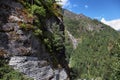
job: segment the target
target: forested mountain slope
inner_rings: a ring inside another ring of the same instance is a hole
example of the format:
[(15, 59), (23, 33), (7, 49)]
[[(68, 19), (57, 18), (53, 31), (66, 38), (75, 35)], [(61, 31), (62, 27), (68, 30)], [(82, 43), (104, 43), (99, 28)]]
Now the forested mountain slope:
[(72, 75), (73, 79), (84, 79), (91, 80), (89, 79), (106, 80), (118, 80), (119, 78), (119, 70), (120, 64), (118, 61), (120, 53), (120, 47), (119, 37), (120, 36), (117, 31), (95, 19), (91, 19), (82, 14), (79, 15), (71, 12), (67, 10), (64, 10), (64, 23), (66, 27), (66, 31), (68, 30), (72, 35), (73, 36), (77, 39), (78, 45), (76, 49), (73, 49), (72, 41), (68, 35), (67, 31), (66, 34), (66, 50), (67, 60), (69, 61), (69, 65), (73, 71)]
[(119, 80), (120, 66), (119, 60), (120, 56), (120, 42), (119, 33), (113, 29), (97, 20), (93, 20), (86, 16), (82, 14), (76, 14), (71, 12), (67, 10), (62, 10), (61, 5), (57, 4), (56, 0), (0, 0), (0, 80), (32, 80), (28, 78), (32, 78), (35, 80), (68, 80), (85, 79), (90, 80), (88, 79), (105, 80)]

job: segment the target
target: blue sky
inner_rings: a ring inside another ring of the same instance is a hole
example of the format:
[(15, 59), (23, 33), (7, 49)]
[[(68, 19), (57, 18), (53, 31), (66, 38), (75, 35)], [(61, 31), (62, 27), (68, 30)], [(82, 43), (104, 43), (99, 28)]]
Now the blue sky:
[(81, 13), (92, 18), (97, 18), (95, 19), (101, 20), (103, 17), (104, 19), (109, 21), (110, 20), (120, 19), (120, 0), (60, 0), (63, 1), (63, 6), (64, 8), (69, 10), (75, 13), (79, 14)]

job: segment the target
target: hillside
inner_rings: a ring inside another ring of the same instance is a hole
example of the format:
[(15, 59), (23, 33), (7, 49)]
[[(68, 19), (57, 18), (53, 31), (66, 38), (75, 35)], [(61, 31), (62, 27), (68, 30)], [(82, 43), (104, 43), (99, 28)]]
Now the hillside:
[(51, 80), (59, 80), (57, 79), (63, 80), (67, 80), (69, 77), (69, 70), (67, 61), (65, 60), (66, 56), (65, 53), (64, 38), (65, 40), (64, 31), (63, 16), (61, 12), (62, 9), (60, 5), (57, 4), (55, 0), (0, 0), (0, 80)]
[[(111, 28), (111, 27), (104, 24), (97, 20), (93, 19), (91, 19), (82, 14), (78, 14), (80, 15), (71, 12), (67, 10), (64, 10), (64, 23), (66, 27), (66, 50), (67, 60), (69, 61), (69, 65), (73, 71), (74, 72), (70, 75), (73, 75), (72, 79), (86, 79), (91, 80), (89, 79), (106, 80), (116, 80), (120, 77), (118, 77), (116, 72), (114, 71), (115, 67), (115, 65), (113, 69), (113, 64), (118, 62), (116, 60), (116, 59), (118, 60), (119, 59), (113, 56), (115, 52), (113, 52), (115, 44), (118, 43), (120, 44), (117, 40), (118, 40), (119, 36), (118, 32)], [(74, 49), (74, 43), (71, 39), (67, 31), (77, 40), (77, 44), (78, 44), (76, 49)], [(118, 49), (120, 49), (119, 47)], [(118, 52), (117, 54), (119, 54)]]
[[(93, 20), (83, 14), (76, 14), (67, 10), (63, 9), (55, 0), (0, 0), (0, 80), (56, 80), (83, 80), (81, 79), (90, 80), (120, 80), (119, 72), (120, 74), (120, 65), (119, 61), (120, 55), (120, 34), (116, 31), (110, 27), (94, 19)], [(62, 11), (63, 10), (63, 14)]]
[(77, 38), (78, 36), (79, 38), (81, 34), (85, 32), (86, 34), (86, 32), (90, 32), (91, 30), (91, 32), (96, 31), (96, 32), (105, 31), (107, 30), (109, 32), (110, 31), (109, 35), (110, 34), (112, 34), (112, 31), (114, 36), (118, 36), (116, 35), (117, 33), (117, 32), (108, 26), (95, 19), (93, 19), (93, 20), (86, 16), (82, 14), (80, 14), (78, 15), (67, 10), (64, 10), (64, 22), (67, 29), (68, 30), (70, 31), (72, 35), (73, 35)]

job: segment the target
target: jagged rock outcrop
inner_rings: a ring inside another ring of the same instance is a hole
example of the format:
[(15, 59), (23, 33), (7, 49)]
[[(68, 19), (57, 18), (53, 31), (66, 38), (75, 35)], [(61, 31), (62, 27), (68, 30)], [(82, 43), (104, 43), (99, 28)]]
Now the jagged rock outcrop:
[(64, 69), (58, 69), (60, 70), (55, 69), (57, 70), (53, 70), (49, 63), (45, 60), (40, 60), (36, 57), (32, 57), (22, 56), (23, 57), (17, 56), (13, 56), (15, 57), (11, 57), (9, 64), (10, 65), (15, 69), (16, 69), (28, 76), (35, 79), (36, 80), (50, 80), (48, 79), (53, 80), (59, 80), (57, 79), (61, 80), (65, 80), (67, 79), (67, 75)]
[[(7, 53), (8, 54), (5, 54), (6, 57), (18, 55), (20, 56), (27, 55), (32, 55), (37, 56), (37, 54), (47, 53), (48, 52), (44, 52), (43, 46), (37, 38), (33, 35), (32, 30), (28, 30), (26, 31), (21, 28), (19, 24), (18, 25), (19, 20), (24, 21), (25, 21), (24, 17), (23, 19), (18, 18), (20, 17), (19, 13), (20, 15), (19, 11), (16, 10), (16, 8), (20, 10), (22, 10), (22, 5), (17, 2), (15, 2), (11, 0), (5, 0), (7, 1), (2, 0), (0, 3), (1, 3), (0, 12), (1, 10), (0, 16), (5, 17), (7, 18), (1, 18), (0, 21), (1, 22), (0, 29), (0, 51), (3, 51)], [(5, 11), (6, 10), (5, 5), (7, 8), (11, 8), (9, 10)], [(11, 19), (11, 17), (13, 14), (14, 16)], [(11, 2), (11, 6), (10, 4)], [(21, 16), (22, 18), (22, 15)]]
[[(50, 58), (52, 58), (51, 57), (44, 44), (35, 36), (31, 27), (32, 22), (33, 22), (31, 18), (30, 19), (27, 17), (27, 13), (24, 13), (23, 10), (23, 5), (18, 2), (17, 2), (14, 0), (1, 0), (0, 3), (0, 57), (9, 59), (9, 65), (28, 76), (34, 78), (34, 80), (58, 80), (59, 77), (59, 80), (66, 80), (68, 77), (67, 71), (63, 68), (57, 69), (59, 68), (54, 68)], [(57, 22), (57, 24), (61, 26), (60, 29), (64, 34), (64, 27), (62, 21), (61, 23), (61, 19), (55, 17), (51, 18), (47, 20), (46, 19), (46, 23), (47, 24), (43, 25), (47, 27), (47, 30), (52, 32), (53, 27), (50, 25), (56, 22)], [(25, 25), (20, 23), (26, 23), (29, 28), (26, 30), (21, 27), (21, 25), (23, 26)], [(63, 63), (64, 63), (63, 60), (58, 60), (60, 61)], [(60, 53), (60, 56), (56, 56), (58, 57), (62, 57)], [(64, 54), (63, 54), (64, 56), (66, 55)], [(65, 64), (61, 64), (63, 65)]]
[(10, 65), (15, 69), (16, 69), (25, 74), (32, 78), (36, 78), (34, 79), (39, 80), (45, 79), (47, 80), (52, 77), (53, 77), (53, 69), (49, 66), (51, 65), (47, 65), (49, 64), (45, 61), (40, 60), (42, 61), (40, 61), (36, 58), (38, 57), (28, 57), (24, 56), (20, 57), (17, 56), (13, 57), (12, 57), (9, 63), (9, 65)]
[(75, 37), (71, 34), (70, 33), (69, 31), (66, 31), (73, 45), (73, 49), (76, 49), (78, 45), (78, 42), (76, 38), (73, 38)]

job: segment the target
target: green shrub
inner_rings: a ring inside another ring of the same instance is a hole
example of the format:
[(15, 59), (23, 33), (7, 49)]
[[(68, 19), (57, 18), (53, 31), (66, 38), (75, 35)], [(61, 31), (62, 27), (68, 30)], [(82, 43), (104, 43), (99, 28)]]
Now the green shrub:
[(45, 16), (46, 14), (46, 12), (44, 8), (43, 7), (43, 6), (32, 5), (31, 9), (31, 13), (34, 14), (38, 14), (42, 16)]
[(24, 75), (19, 72), (14, 70), (14, 69), (7, 65), (6, 61), (4, 60), (0, 60), (0, 80), (34, 80), (29, 78), (28, 78), (24, 76)]

